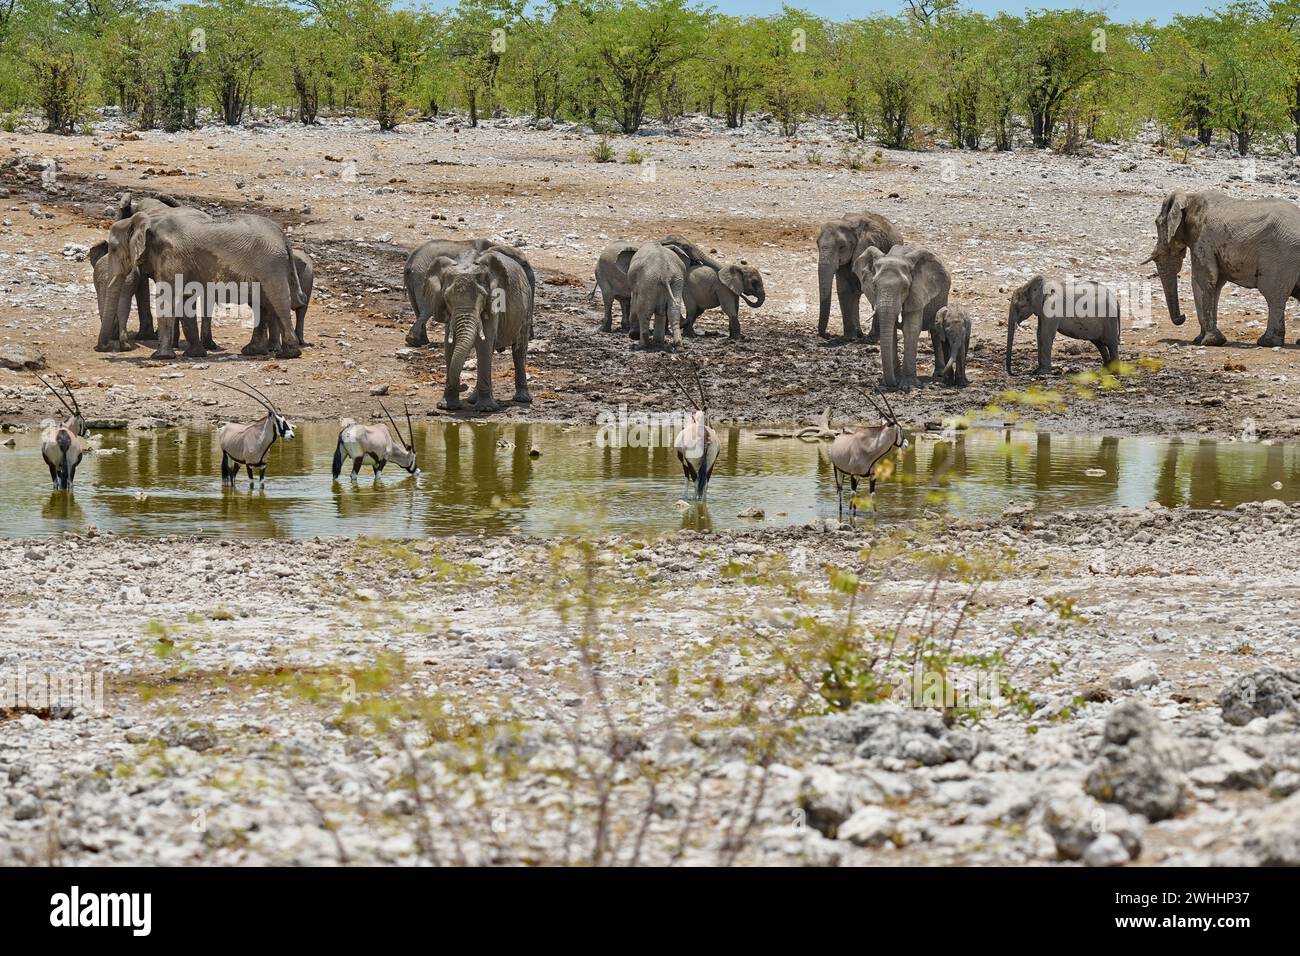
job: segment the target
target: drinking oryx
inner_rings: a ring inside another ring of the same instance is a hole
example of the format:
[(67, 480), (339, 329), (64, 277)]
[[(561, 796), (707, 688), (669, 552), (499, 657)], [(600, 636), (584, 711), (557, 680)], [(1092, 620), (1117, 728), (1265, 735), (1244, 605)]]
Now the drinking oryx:
[(250, 482), (254, 482), (253, 468), (259, 468), (259, 481), (265, 485), (266, 455), (277, 438), (292, 440), (294, 436), (293, 426), (274, 407), (272, 403), (253, 385), (239, 381), (252, 391), (246, 391), (226, 382), (217, 383), (253, 399), (266, 408), (268, 415), (259, 421), (244, 424), (224, 423), (219, 430), (219, 443), (222, 450), (222, 483), (233, 487), (241, 465), (246, 466)]
[(401, 431), (381, 401), (380, 406), (392, 427), (392, 434), (382, 423), (377, 425), (362, 425), (352, 422), (345, 425), (339, 433), (332, 465), (332, 475), (335, 480), (339, 479), (345, 458), (352, 458), (351, 478), (355, 482), (364, 461), (369, 457), (376, 479), (389, 460), (413, 475), (419, 474), (409, 407), (404, 405), (408, 428), (405, 440), (401, 438)]
[(833, 469), (839, 503), (839, 518), (843, 517), (842, 487), (844, 475), (848, 475), (851, 487), (850, 508), (850, 522), (852, 526), (856, 510), (856, 495), (859, 479), (868, 479), (872, 514), (875, 515), (876, 468), (894, 447), (905, 449), (908, 443), (893, 411), (883, 393), (879, 393), (884, 404), (883, 408), (876, 405), (869, 395), (863, 393), (867, 401), (881, 417), (881, 425), (866, 426), (838, 436), (832, 442), (829, 453)]
[(673, 374), (673, 379), (691, 403), (695, 410), (686, 426), (676, 435), (674, 445), (676, 456), (682, 466), (687, 487), (694, 481), (695, 500), (707, 500), (707, 488), (720, 447), (716, 432), (708, 425), (707, 397), (704, 386), (697, 369), (692, 368), (692, 376), (701, 396), (698, 404), (688, 388)]
[(80, 410), (76, 397), (61, 375), (55, 373), (67, 394), (67, 400), (43, 378), (36, 376), (58, 399), (70, 416), (60, 425), (51, 425), (42, 432), (41, 447), (42, 456), (49, 469), (53, 488), (57, 490), (71, 489), (77, 467), (86, 449), (89, 430)]

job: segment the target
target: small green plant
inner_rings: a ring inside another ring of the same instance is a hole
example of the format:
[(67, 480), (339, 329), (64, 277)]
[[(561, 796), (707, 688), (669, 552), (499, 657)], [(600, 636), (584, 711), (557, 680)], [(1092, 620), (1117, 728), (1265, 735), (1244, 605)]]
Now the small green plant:
[(4, 132), (11, 133), (16, 132), (18, 124), (18, 116), (16, 112), (11, 111), (4, 114), (0, 121), (0, 127)]
[(823, 160), (820, 152), (815, 149), (808, 149), (805, 153), (805, 160), (808, 164), (816, 166), (822, 165)]
[(602, 136), (590, 150), (589, 153), (592, 159), (598, 163), (607, 163), (614, 162), (616, 158), (616, 151), (610, 143), (607, 137)]
[(883, 153), (880, 149), (876, 149), (872, 154), (870, 158), (871, 163), (875, 165), (879, 165), (883, 163), (884, 159)]
[(841, 160), (843, 165), (852, 170), (859, 171), (865, 168), (867, 164), (867, 160), (865, 152), (862, 148), (850, 145), (845, 145), (841, 152)]
[(636, 149), (630, 149), (625, 153), (624, 160), (625, 164), (640, 165), (648, 156)]

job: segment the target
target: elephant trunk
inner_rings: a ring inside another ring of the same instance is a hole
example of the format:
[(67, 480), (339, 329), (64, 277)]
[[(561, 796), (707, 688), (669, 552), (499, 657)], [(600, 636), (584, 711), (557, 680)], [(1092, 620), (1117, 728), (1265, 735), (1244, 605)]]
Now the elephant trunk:
[(750, 308), (756, 309), (762, 306), (765, 301), (765, 288), (760, 284), (755, 295), (751, 297), (742, 293), (741, 297)]
[(1181, 312), (1179, 299), (1178, 278), (1185, 255), (1185, 251), (1175, 254), (1157, 252), (1153, 257), (1157, 266), (1157, 272), (1160, 279), (1170, 319), (1175, 326), (1181, 326), (1186, 320), (1186, 316)]
[(1005, 363), (1005, 370), (1009, 376), (1012, 372), (1012, 352), (1016, 330), (1018, 323), (1018, 317), (1015, 309), (1013, 306), (1009, 311), (1007, 322), (1007, 333)]
[(901, 301), (894, 293), (880, 293), (875, 303), (875, 311), (879, 319), (880, 353), (884, 385), (889, 388), (896, 388), (898, 383), (897, 327), (901, 308)]
[(459, 311), (451, 317), (449, 331), (454, 328), (454, 344), (448, 371), (448, 388), (452, 387), (453, 383), (458, 387), (460, 375), (464, 364), (473, 348), (480, 329), (480, 318), (477, 311)]
[(820, 252), (818, 264), (819, 318), (818, 330), (820, 335), (825, 335), (828, 328), (833, 280), (838, 266), (831, 252)]

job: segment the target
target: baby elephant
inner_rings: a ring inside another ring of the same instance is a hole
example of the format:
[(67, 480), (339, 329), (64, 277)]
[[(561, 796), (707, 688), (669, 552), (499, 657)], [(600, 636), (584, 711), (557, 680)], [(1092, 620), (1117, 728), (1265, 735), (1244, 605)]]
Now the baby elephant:
[(1008, 321), (1006, 357), (1006, 372), (1011, 375), (1011, 355), (1017, 325), (1030, 315), (1037, 316), (1038, 374), (1047, 374), (1052, 371), (1051, 358), (1053, 341), (1057, 333), (1076, 339), (1092, 342), (1099, 350), (1104, 365), (1118, 359), (1120, 310), (1117, 297), (1111, 289), (1096, 282), (1086, 280), (1061, 282), (1037, 275), (1013, 292), (1011, 297)]
[(944, 384), (954, 386), (964, 386), (969, 385), (966, 374), (966, 360), (969, 347), (972, 323), (969, 311), (961, 305), (944, 306), (936, 313), (934, 333), (936, 379), (941, 377)]
[(742, 338), (739, 317), (739, 303), (742, 301), (751, 308), (760, 308), (765, 300), (765, 292), (761, 275), (757, 269), (741, 261), (725, 265), (718, 269), (705, 265), (695, 265), (687, 274), (685, 289), (685, 320), (682, 329), (684, 335), (695, 336), (694, 322), (701, 313), (719, 307), (728, 319), (729, 337), (734, 340)]

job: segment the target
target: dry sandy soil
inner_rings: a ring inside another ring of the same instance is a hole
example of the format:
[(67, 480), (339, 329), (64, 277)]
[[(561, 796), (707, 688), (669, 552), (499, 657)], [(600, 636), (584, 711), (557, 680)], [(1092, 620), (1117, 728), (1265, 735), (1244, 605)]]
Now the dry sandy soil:
[[(840, 161), (843, 134), (815, 125), (797, 142), (754, 131), (728, 135), (703, 121), (614, 143), (650, 155), (646, 165), (597, 164), (587, 155), (594, 139), (573, 129), (535, 130), (516, 120), (489, 121), (473, 130), (448, 119), (380, 135), (358, 120), (334, 120), (315, 130), (283, 125), (136, 135), (108, 120), (93, 138), (0, 133), (0, 160), (24, 157), (0, 171), (0, 188), (8, 188), (0, 234), (0, 344), (35, 345), (68, 377), (98, 391), (83, 401), (94, 416), (207, 420), (235, 414), (214, 378), (236, 371), (274, 389), (292, 416), (321, 419), (370, 413), (370, 388), (382, 384), (433, 416), (444, 372), (438, 350), (411, 352), (402, 340), (411, 317), (400, 280), (405, 252), (427, 238), (490, 236), (524, 247), (543, 278), (530, 365), (537, 400), (531, 409), (503, 409), (500, 418), (589, 422), (608, 405), (677, 403), (661, 372), (662, 355), (633, 353), (626, 337), (597, 333), (598, 307), (586, 299), (596, 254), (609, 241), (684, 233), (726, 258), (743, 258), (763, 270), (770, 296), (761, 311), (743, 310), (744, 342), (711, 336), (687, 343), (687, 351), (706, 360), (718, 415), (751, 422), (807, 421), (832, 404), (839, 420), (859, 417), (861, 406), (851, 382), (877, 380), (879, 352), (866, 345), (824, 345), (815, 335), (817, 299), (813, 238), (822, 220), (861, 208), (884, 212), (908, 238), (939, 250), (954, 274), (954, 300), (971, 305), (976, 318), (969, 390), (931, 388), (895, 400), (903, 419), (914, 426), (980, 406), (1009, 386), (1053, 383), (1031, 377), (1033, 338), (1022, 329), (1013, 380), (1002, 371), (1007, 291), (1034, 273), (1094, 278), (1151, 299), (1150, 323), (1139, 315), (1123, 323), (1123, 356), (1158, 358), (1164, 370), (1143, 375), (1096, 407), (1038, 417), (1043, 427), (1234, 436), (1253, 417), (1260, 437), (1287, 437), (1300, 429), (1288, 386), (1297, 350), (1254, 348), (1265, 314), (1255, 292), (1226, 290), (1220, 322), (1234, 346), (1208, 350), (1190, 345), (1194, 324), (1174, 329), (1141, 261), (1152, 248), (1154, 212), (1169, 189), (1222, 188), (1241, 195), (1300, 197), (1279, 161), (1258, 159), (1253, 182), (1231, 157), (1178, 163), (1152, 144), (1096, 148), (1094, 156), (885, 151), (856, 172)], [(243, 360), (236, 354), (249, 332), (232, 319), (216, 336), (230, 352), (204, 360), (151, 363), (146, 349), (110, 356), (92, 351), (97, 323), (89, 266), (62, 257), (65, 242), (89, 244), (105, 234), (104, 206), (121, 190), (169, 193), (189, 202), (260, 212), (279, 220), (317, 261), (317, 291), (308, 320), (309, 348), (298, 361)], [(50, 406), (22, 373), (0, 372), (0, 416), (15, 422), (44, 417)], [(1093, 347), (1057, 339), (1058, 372), (1092, 368)], [(39, 161), (56, 161), (54, 191), (43, 190)], [(724, 319), (712, 312), (699, 327), (725, 333)], [(494, 366), (505, 389), (509, 362)]]

